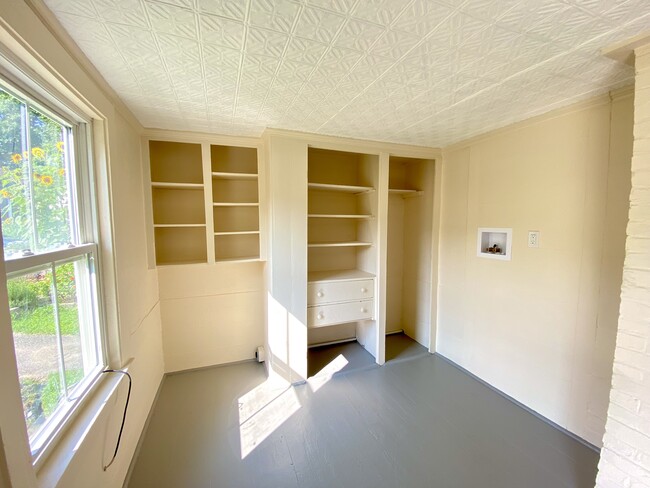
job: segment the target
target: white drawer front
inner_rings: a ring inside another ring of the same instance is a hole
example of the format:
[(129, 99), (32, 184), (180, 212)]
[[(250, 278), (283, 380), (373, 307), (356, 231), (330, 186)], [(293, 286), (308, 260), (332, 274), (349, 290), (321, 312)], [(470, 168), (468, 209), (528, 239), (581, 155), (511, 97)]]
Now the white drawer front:
[(368, 320), (373, 319), (374, 305), (374, 300), (362, 300), (364, 301), (349, 302), (326, 305), (321, 305), (308, 308), (308, 327), (319, 327), (361, 320)]
[(366, 280), (358, 280), (331, 282), (316, 282), (308, 284), (307, 297), (308, 306), (329, 303), (354, 300), (362, 300), (374, 297), (374, 280), (370, 279)]

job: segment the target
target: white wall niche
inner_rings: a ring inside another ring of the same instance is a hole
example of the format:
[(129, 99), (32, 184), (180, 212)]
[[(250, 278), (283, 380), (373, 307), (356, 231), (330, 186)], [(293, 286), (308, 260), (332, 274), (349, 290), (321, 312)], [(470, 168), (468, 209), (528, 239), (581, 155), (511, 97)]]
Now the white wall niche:
[[(512, 236), (512, 228), (479, 228), (477, 236), (477, 256), (485, 258), (509, 261), (511, 260)], [(491, 252), (487, 249), (498, 245), (499, 252)]]

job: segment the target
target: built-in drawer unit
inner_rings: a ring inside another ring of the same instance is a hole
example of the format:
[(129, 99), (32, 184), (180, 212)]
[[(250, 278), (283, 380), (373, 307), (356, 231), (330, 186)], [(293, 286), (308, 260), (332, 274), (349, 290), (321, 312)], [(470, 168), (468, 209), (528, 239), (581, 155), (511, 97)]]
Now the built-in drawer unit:
[(358, 280), (331, 282), (317, 282), (308, 284), (307, 297), (308, 306), (330, 303), (373, 298), (374, 294), (374, 282), (371, 278), (366, 280)]
[(321, 327), (363, 320), (374, 320), (374, 292), (375, 284), (374, 275), (360, 270), (351, 270), (326, 271), (309, 273), (308, 282), (307, 298), (308, 306), (307, 315), (309, 327)]
[(371, 298), (370, 300), (336, 303), (334, 304), (320, 305), (308, 308), (308, 327), (319, 327), (338, 324), (360, 320), (369, 320), (373, 319), (374, 302)]

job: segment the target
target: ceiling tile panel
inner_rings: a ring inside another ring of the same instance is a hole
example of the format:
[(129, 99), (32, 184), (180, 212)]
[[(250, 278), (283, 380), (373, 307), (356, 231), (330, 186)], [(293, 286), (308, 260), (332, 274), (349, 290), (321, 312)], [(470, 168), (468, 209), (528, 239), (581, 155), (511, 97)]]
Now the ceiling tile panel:
[(284, 55), (284, 59), (307, 64), (316, 65), (328, 48), (328, 45), (318, 42), (312, 40), (293, 37), (288, 44)]
[(354, 19), (351, 19), (346, 23), (334, 42), (335, 45), (339, 47), (348, 48), (360, 51), (368, 51), (371, 47), (385, 31), (384, 27), (375, 24)]
[(238, 50), (242, 50), (245, 30), (245, 25), (241, 22), (233, 20), (221, 18), (207, 14), (200, 16), (200, 30), (201, 42), (205, 44), (212, 44)]
[(92, 0), (44, 0), (66, 30), (145, 126), (257, 136), (266, 126), (427, 145), (444, 145), (632, 82), (633, 70), (601, 56), (602, 48), (650, 29), (650, 2), (644, 0)]
[(388, 30), (374, 44), (370, 52), (373, 55), (384, 57), (388, 57), (397, 60), (406, 54), (423, 40), (418, 35), (411, 33), (402, 31)]
[(291, 38), (287, 34), (265, 29), (249, 27), (247, 33), (245, 44), (245, 49), (246, 53), (277, 57), (278, 59), (282, 59), (287, 41)]
[(299, 14), (301, 7), (300, 3), (287, 0), (251, 0), (250, 18), (251, 25), (263, 27), (284, 32), (290, 32), (298, 14)]
[(191, 38), (196, 38), (196, 23), (194, 11), (174, 6), (147, 2), (147, 11), (154, 31), (158, 33), (167, 34)]
[(359, 1), (353, 12), (354, 17), (384, 25), (390, 25), (395, 21), (411, 2), (413, 0), (367, 0), (363, 1)]
[(243, 21), (246, 16), (247, 4), (248, 2), (240, 0), (194, 0), (197, 4), (200, 12), (203, 12), (237, 20)]
[(305, 7), (297, 24), (294, 31), (297, 36), (329, 44), (347, 19), (343, 16), (327, 10), (309, 7)]
[(108, 22), (121, 23), (135, 26), (148, 27), (144, 8), (140, 0), (93, 0), (98, 16), (103, 20)]
[(450, 15), (454, 12), (453, 8), (447, 5), (428, 0), (417, 0), (409, 5), (392, 26), (395, 30), (399, 30), (416, 33), (420, 37), (426, 36), (445, 20)]

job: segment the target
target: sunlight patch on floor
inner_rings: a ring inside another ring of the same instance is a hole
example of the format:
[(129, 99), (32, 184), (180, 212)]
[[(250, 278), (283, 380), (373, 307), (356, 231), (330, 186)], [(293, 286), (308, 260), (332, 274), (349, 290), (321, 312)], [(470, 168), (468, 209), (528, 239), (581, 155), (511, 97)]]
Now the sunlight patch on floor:
[(348, 364), (348, 360), (341, 354), (340, 354), (315, 375), (307, 380), (308, 383), (313, 392), (317, 391), (324, 385), (331, 380), (335, 373), (340, 371)]
[(263, 383), (239, 398), (239, 419), (240, 431), (241, 459), (245, 459), (250, 453), (299, 409), (300, 404), (294, 388), (288, 383), (275, 377), (271, 377)]

